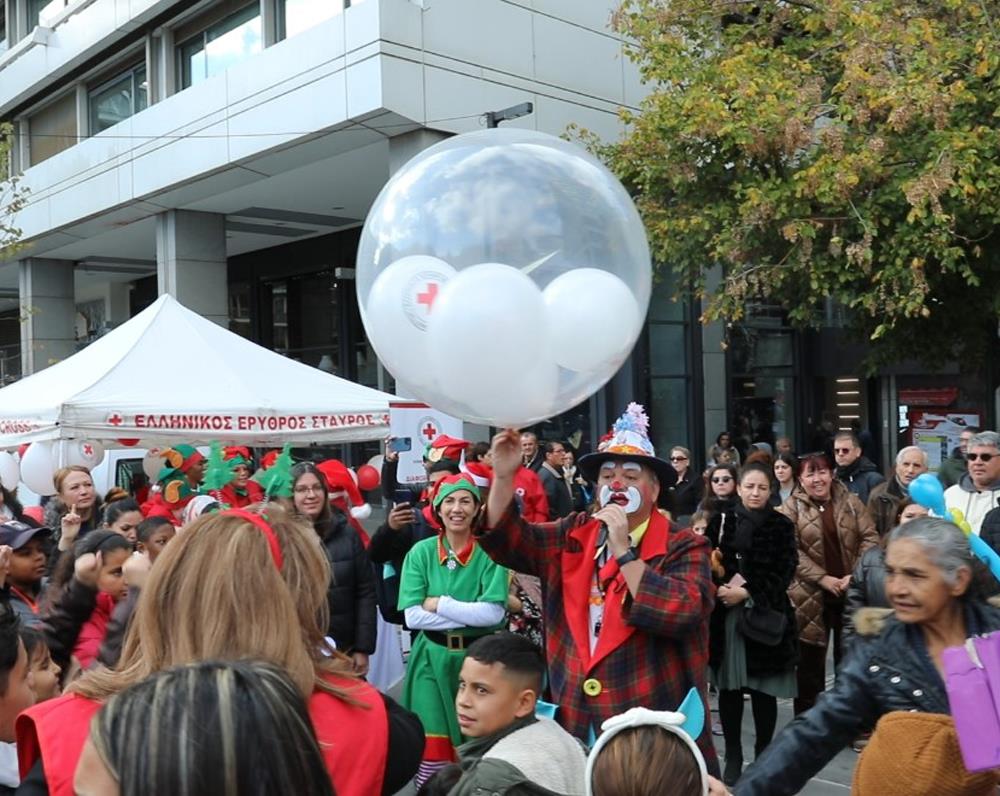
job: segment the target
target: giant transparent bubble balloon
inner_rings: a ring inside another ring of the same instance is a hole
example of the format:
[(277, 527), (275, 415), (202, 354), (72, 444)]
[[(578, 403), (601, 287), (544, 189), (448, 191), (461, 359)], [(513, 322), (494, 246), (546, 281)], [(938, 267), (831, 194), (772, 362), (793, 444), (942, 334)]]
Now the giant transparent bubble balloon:
[(549, 135), (516, 129), (490, 129), (449, 138), (419, 154), (394, 175), (378, 196), (364, 225), (357, 258), (357, 288), (362, 317), (371, 343), (404, 392), (467, 421), (500, 426), (524, 426), (576, 406), (604, 385), (623, 364), (639, 335), (651, 295), (651, 260), (642, 222), (625, 189), (603, 165), (579, 147)]

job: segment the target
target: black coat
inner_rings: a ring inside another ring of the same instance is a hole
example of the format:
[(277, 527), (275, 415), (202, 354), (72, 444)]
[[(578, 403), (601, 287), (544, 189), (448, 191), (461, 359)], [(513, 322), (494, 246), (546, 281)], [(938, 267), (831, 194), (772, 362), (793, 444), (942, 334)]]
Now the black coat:
[[(725, 576), (716, 582), (721, 585), (740, 572), (746, 580), (745, 587), (755, 605), (784, 612), (787, 620), (785, 634), (778, 645), (768, 646), (746, 639), (747, 670), (750, 675), (761, 676), (789, 671), (798, 660), (797, 629), (794, 610), (787, 593), (799, 561), (793, 522), (769, 506), (759, 512), (749, 512), (739, 505), (720, 536), (722, 515), (713, 515), (706, 532), (712, 547), (721, 550)], [(744, 605), (729, 608), (717, 599), (710, 623), (710, 665), (719, 667), (725, 653), (725, 619), (729, 610), (744, 610)]]
[(855, 632), (854, 617), (864, 607), (886, 608), (890, 606), (886, 593), (885, 582), (885, 549), (880, 545), (865, 552), (858, 561), (853, 572), (847, 592), (844, 616), (844, 636), (849, 637)]
[[(930, 660), (919, 627), (900, 623), (887, 609), (865, 609), (855, 618), (858, 637), (838, 671), (834, 687), (820, 695), (815, 707), (797, 717), (775, 739), (763, 754), (743, 775), (734, 789), (735, 796), (784, 796), (798, 793), (832, 758), (864, 730), (875, 726), (880, 716), (893, 711), (916, 711), (949, 715), (949, 704), (944, 682)], [(985, 602), (969, 601), (965, 603), (967, 633), (971, 635), (1000, 630), (1000, 610)]]
[(1000, 505), (987, 513), (982, 522), (980, 530), (980, 537), (996, 552), (1000, 553)]
[(418, 505), (416, 509), (416, 521), (403, 526), (398, 530), (391, 529), (387, 522), (382, 524), (371, 538), (368, 553), (372, 568), (378, 608), (386, 622), (405, 626), (405, 615), (398, 607), (403, 562), (408, 552), (417, 542), (434, 535), (435, 531), (426, 520), (422, 508)]
[(836, 477), (842, 483), (867, 506), (871, 490), (876, 486), (886, 480), (875, 465), (863, 455), (850, 465), (843, 467), (838, 467), (836, 471)]
[(568, 485), (563, 477), (559, 474), (554, 473), (543, 464), (538, 471), (538, 475), (546, 495), (549, 512), (548, 520), (552, 521), (559, 520), (573, 512), (573, 499)]
[(336, 643), (338, 650), (347, 653), (352, 652), (373, 653), (376, 645), (376, 603), (374, 579), (367, 552), (358, 534), (343, 513), (333, 508), (333, 517), (326, 535), (321, 534), (322, 544), (331, 568), (332, 577), (328, 592), (330, 619), (328, 634)]
[(704, 480), (700, 475), (689, 468), (685, 473), (684, 478), (678, 481), (668, 489), (667, 509), (671, 512), (671, 516), (676, 520), (685, 517), (689, 517), (696, 512), (703, 497), (704, 487)]

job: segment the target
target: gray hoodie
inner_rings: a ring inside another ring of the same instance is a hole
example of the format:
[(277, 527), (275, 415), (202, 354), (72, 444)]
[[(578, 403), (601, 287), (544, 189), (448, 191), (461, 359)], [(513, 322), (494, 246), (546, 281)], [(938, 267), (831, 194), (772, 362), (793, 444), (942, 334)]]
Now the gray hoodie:
[(983, 490), (979, 490), (973, 482), (970, 475), (966, 473), (960, 479), (958, 483), (945, 490), (944, 497), (947, 508), (960, 510), (971, 527), (973, 533), (979, 535), (984, 517), (992, 509), (1000, 505), (1000, 480), (994, 482)]

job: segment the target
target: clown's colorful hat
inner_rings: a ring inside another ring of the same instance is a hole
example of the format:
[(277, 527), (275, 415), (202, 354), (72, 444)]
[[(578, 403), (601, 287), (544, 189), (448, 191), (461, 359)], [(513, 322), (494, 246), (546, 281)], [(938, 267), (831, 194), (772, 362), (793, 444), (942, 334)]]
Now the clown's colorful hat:
[(676, 480), (676, 472), (669, 462), (656, 457), (654, 448), (648, 436), (649, 419), (642, 406), (636, 403), (631, 403), (612, 428), (611, 437), (600, 451), (581, 457), (578, 464), (581, 472), (587, 480), (596, 481), (602, 464), (608, 460), (627, 461), (634, 461), (647, 466), (656, 473), (662, 490), (674, 484)]

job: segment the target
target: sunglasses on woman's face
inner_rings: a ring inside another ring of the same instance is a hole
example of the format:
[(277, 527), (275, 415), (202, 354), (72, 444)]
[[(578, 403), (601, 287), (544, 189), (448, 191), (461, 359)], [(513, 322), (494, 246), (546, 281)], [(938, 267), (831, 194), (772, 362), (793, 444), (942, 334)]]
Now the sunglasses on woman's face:
[(671, 456), (670, 459), (671, 462), (686, 461), (688, 460), (688, 457), (684, 456)]
[(989, 462), (993, 457), (994, 459), (995, 454), (985, 453), (968, 453), (966, 458), (970, 461), (975, 461), (980, 460), (985, 463)]
[(734, 480), (730, 477), (726, 476), (724, 477), (713, 477), (711, 480), (712, 483), (717, 484), (723, 484), (732, 482)]

